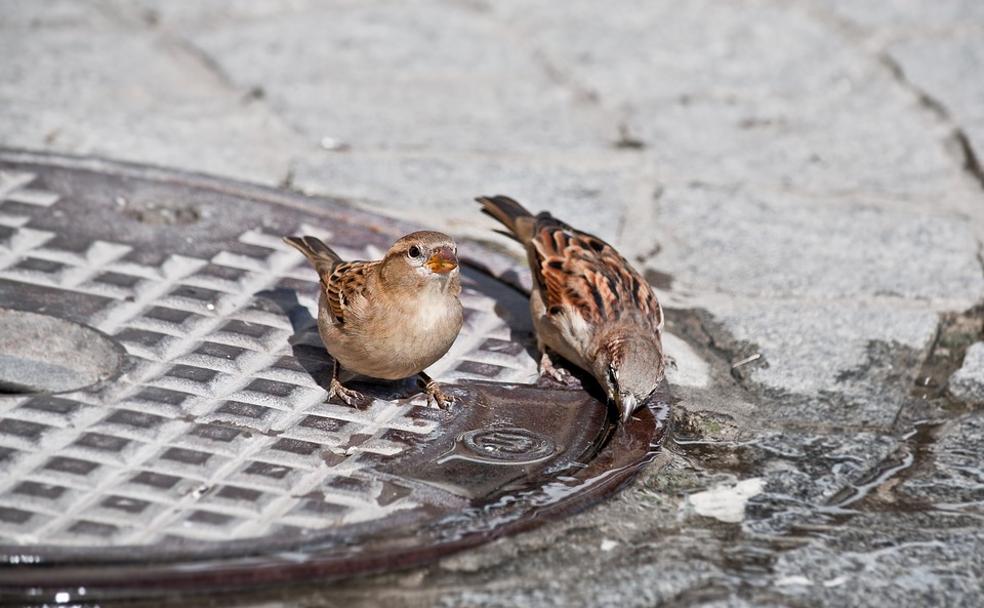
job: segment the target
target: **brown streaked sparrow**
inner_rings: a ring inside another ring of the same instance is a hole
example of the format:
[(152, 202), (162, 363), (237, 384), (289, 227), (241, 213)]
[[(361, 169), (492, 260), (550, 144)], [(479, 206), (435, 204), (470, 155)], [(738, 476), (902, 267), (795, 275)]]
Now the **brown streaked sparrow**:
[(284, 237), (285, 242), (296, 248), (308, 258), (320, 277), (319, 332), (327, 350), (335, 361), (328, 399), (336, 395), (346, 403), (358, 407), (363, 395), (343, 386), (340, 379), (340, 367), (347, 372), (384, 380), (398, 380), (416, 375), (430, 401), (445, 409), (452, 399), (423, 371), (447, 353), (458, 334), (463, 322), (463, 310), (459, 298), (461, 291), (456, 246), (451, 237), (438, 232), (420, 231), (404, 236), (393, 244), (382, 260), (345, 262), (325, 243), (312, 236)]
[(530, 303), (533, 321), (541, 354), (541, 371), (561, 380), (551, 361), (548, 349), (592, 374), (618, 409), (623, 422), (627, 421), (635, 409), (654, 392), (663, 379), (666, 362), (662, 350), (661, 335), (663, 324), (662, 310), (648, 282), (611, 246), (597, 237), (577, 230), (543, 211), (535, 216), (513, 199), (500, 195), (476, 198), (485, 212), (509, 229), (509, 235), (525, 246), (534, 280)]

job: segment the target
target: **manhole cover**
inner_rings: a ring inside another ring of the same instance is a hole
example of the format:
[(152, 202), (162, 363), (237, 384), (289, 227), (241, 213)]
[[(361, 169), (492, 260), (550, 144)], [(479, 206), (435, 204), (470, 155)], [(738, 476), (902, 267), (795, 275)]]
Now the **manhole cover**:
[(451, 412), (429, 409), (409, 384), (375, 389), (375, 402), (365, 411), (325, 402), (330, 362), (319, 341), (313, 319), (318, 284), (302, 257), (279, 240), (283, 234), (319, 234), (348, 257), (375, 257), (409, 227), (325, 201), (199, 176), (109, 162), (8, 151), (0, 153), (0, 384), (0, 584), (4, 597), (47, 599), (137, 596), (185, 588), (218, 588), (307, 579), (320, 580), (416, 564), (529, 526), (612, 493), (651, 457), (664, 433), (665, 404), (641, 411), (623, 430), (610, 430), (605, 407), (582, 391), (537, 387), (525, 296), (502, 279), (510, 262), (473, 244), (461, 243), (463, 257), (482, 261), (464, 268), (466, 323), (452, 351), (430, 370), (459, 398)]

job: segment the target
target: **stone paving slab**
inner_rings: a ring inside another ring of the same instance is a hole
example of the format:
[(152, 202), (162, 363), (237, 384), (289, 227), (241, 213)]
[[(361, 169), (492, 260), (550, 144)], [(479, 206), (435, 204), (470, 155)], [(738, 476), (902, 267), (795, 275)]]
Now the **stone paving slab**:
[(984, 342), (979, 342), (970, 346), (967, 350), (961, 367), (950, 377), (949, 390), (959, 400), (970, 402), (984, 402)]
[[(826, 304), (813, 304), (800, 301), (782, 302), (742, 301), (740, 305), (726, 310), (714, 310), (717, 317), (733, 330), (737, 339), (755, 343), (768, 365), (752, 365), (751, 380), (767, 387), (799, 394), (817, 394), (825, 390), (849, 394), (856, 392), (866, 379), (867, 370), (855, 371), (871, 358), (872, 343), (878, 342), (914, 351), (915, 355), (908, 363), (908, 376), (913, 380), (918, 369), (913, 369), (922, 359), (935, 336), (937, 321), (936, 315), (924, 310), (910, 310), (882, 305), (860, 305), (837, 307)], [(789, 326), (795, 326), (799, 331), (789, 332)]]
[[(96, 10), (75, 6), (68, 16), (45, 15), (37, 20), (0, 18), (0, 96), (4, 109), (0, 116), (0, 140), (5, 146), (87, 153), (188, 168), (274, 184), (282, 180), (288, 165), (286, 150), (294, 136), (280, 119), (255, 102), (245, 91), (234, 90), (180, 42)], [(51, 59), (39, 67), (38, 57)]]
[[(819, 301), (842, 301), (846, 299), (895, 298), (953, 306), (954, 300), (970, 304), (984, 297), (984, 275), (977, 257), (979, 245), (972, 228), (959, 217), (880, 209), (858, 197), (807, 197), (775, 192), (753, 194), (746, 189), (693, 187), (674, 191), (661, 206), (660, 219), (666, 235), (659, 260), (678, 270), (674, 276), (681, 288), (704, 293), (711, 292), (779, 299), (795, 298)], [(832, 305), (834, 315), (838, 308), (851, 308)]]
[(415, 155), (361, 154), (321, 156), (295, 163), (292, 184), (310, 193), (320, 192), (330, 183), (334, 192), (349, 200), (368, 201), (391, 209), (394, 216), (424, 218), (429, 222), (444, 226), (451, 232), (507, 244), (519, 260), (523, 250), (510, 240), (496, 238), (492, 231), (497, 225), (494, 221), (481, 215), (471, 193), (509, 193), (532, 208), (553, 210), (556, 215), (570, 222), (589, 222), (593, 232), (606, 239), (614, 239), (625, 222), (630, 221), (622, 201), (632, 198), (642, 185), (638, 178), (637, 162), (618, 157), (602, 162), (575, 162), (532, 156), (521, 156), (508, 158), (476, 156), (450, 158), (438, 155)]

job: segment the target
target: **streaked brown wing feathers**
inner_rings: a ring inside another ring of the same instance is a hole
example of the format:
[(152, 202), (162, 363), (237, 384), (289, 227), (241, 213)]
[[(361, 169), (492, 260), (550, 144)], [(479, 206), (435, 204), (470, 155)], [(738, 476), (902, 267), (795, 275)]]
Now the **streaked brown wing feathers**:
[(326, 297), (329, 309), (336, 325), (345, 324), (346, 313), (354, 297), (363, 294), (368, 274), (376, 262), (355, 261), (338, 264), (331, 274), (326, 277), (322, 277), (322, 284)]
[(656, 332), (661, 331), (663, 323), (662, 310), (650, 286), (614, 248), (596, 237), (578, 231), (550, 217), (541, 216), (538, 220), (533, 241), (533, 257), (539, 270), (537, 279), (541, 287), (549, 314), (555, 314), (567, 307), (575, 308), (588, 322), (599, 323), (605, 320), (619, 318), (628, 311), (640, 313)]

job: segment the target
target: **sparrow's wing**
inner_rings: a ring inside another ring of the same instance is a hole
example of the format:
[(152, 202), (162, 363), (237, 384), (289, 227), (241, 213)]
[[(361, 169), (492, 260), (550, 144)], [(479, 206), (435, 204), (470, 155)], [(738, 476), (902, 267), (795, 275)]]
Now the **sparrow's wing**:
[(650, 286), (613, 247), (595, 236), (577, 230), (543, 212), (538, 216), (530, 250), (531, 267), (543, 294), (548, 314), (555, 315), (569, 308), (577, 311), (586, 321), (596, 324), (609, 320), (617, 320), (626, 315), (635, 315), (650, 326), (654, 332), (661, 332), (663, 325), (663, 312)]
[(343, 325), (346, 321), (346, 316), (352, 312), (352, 306), (355, 301), (364, 301), (368, 275), (378, 262), (354, 261), (338, 264), (330, 275), (323, 275), (321, 281), (325, 293), (329, 311), (333, 319), (333, 325)]

